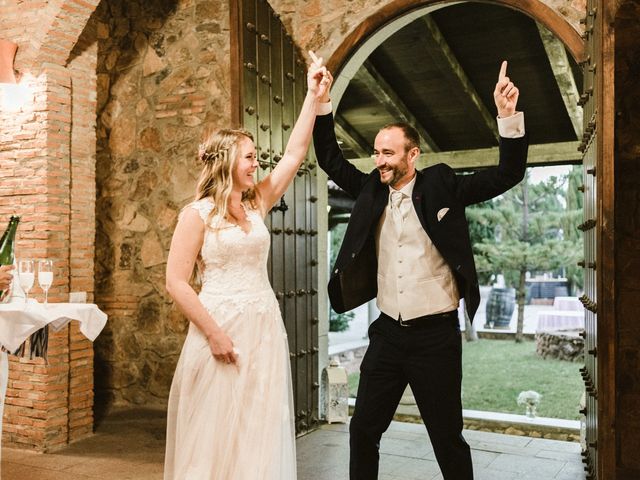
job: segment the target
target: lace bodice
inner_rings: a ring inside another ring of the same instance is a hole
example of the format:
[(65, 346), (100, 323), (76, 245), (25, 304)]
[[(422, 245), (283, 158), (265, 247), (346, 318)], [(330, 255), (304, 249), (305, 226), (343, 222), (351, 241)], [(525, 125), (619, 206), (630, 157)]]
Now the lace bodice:
[[(213, 203), (208, 199), (201, 199), (188, 206), (198, 211), (205, 224), (204, 242), (201, 250), (201, 254), (204, 265), (204, 272), (202, 276), (202, 293), (231, 295), (238, 294), (249, 294), (264, 290), (271, 289), (269, 282), (267, 270), (267, 264), (270, 242), (270, 235), (259, 212), (243, 204), (251, 227), (250, 233), (245, 233), (241, 227), (215, 216), (209, 222), (208, 217), (213, 208)], [(215, 228), (210, 227), (215, 224)]]

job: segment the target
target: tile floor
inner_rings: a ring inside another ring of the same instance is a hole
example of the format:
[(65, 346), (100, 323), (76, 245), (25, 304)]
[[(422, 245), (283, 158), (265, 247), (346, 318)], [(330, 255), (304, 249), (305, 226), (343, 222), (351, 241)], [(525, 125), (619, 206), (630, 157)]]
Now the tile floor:
[[(4, 447), (2, 454), (2, 480), (162, 480), (162, 465), (164, 453), (165, 412), (156, 410), (124, 410), (115, 412), (98, 424), (95, 435), (54, 453), (40, 454)], [(465, 437), (471, 446), (476, 480), (584, 480), (584, 476), (580, 458), (579, 444), (466, 430)], [(394, 422), (383, 438), (381, 445), (380, 480), (433, 480), (442, 479), (423, 425)], [(343, 480), (348, 478), (348, 432), (347, 425), (328, 425), (298, 439), (298, 480)]]

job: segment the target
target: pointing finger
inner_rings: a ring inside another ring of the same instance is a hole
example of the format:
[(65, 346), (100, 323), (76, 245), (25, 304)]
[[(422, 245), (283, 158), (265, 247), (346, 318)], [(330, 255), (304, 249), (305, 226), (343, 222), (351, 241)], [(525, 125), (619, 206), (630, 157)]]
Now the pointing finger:
[(507, 66), (507, 62), (506, 60), (502, 62), (500, 69), (499, 76), (498, 80), (500, 81), (504, 79), (505, 76), (506, 78)]

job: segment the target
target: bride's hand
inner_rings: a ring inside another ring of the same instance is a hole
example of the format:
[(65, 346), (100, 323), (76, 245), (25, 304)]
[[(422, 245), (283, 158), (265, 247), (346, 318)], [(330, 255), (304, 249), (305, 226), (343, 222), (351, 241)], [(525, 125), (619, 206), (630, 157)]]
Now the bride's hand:
[(323, 64), (323, 60), (322, 57), (317, 57), (311, 50), (309, 52), (312, 62), (309, 66), (307, 74), (307, 83), (308, 91), (315, 97), (322, 100), (323, 98), (328, 97), (332, 81), (333, 80), (329, 72)]
[(208, 341), (211, 352), (215, 359), (224, 363), (229, 364), (233, 363), (233, 364), (237, 363), (237, 355), (234, 350), (234, 346), (232, 341), (229, 336), (222, 331), (208, 336)]

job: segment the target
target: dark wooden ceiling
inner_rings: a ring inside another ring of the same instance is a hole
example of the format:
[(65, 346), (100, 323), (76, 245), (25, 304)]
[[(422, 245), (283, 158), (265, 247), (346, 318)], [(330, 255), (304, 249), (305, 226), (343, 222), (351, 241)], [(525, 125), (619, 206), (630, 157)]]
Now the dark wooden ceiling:
[(525, 112), (526, 128), (530, 136), (532, 162), (536, 164), (574, 163), (580, 159), (575, 149), (581, 114), (575, 103), (582, 85), (582, 72), (558, 40), (528, 17), (511, 9), (483, 4), (466, 3), (443, 8), (417, 19), (391, 36), (372, 53), (350, 83), (337, 109), (338, 136), (347, 159), (359, 159), (360, 168), (367, 169), (365, 157), (372, 151), (375, 136), (380, 127), (392, 121), (407, 119), (418, 128), (423, 138), (424, 157), (440, 161), (464, 159), (457, 167), (463, 169), (486, 166), (488, 157), (496, 157), (497, 132), (493, 91), (502, 59), (509, 61), (508, 74), (520, 89), (519, 109)]

